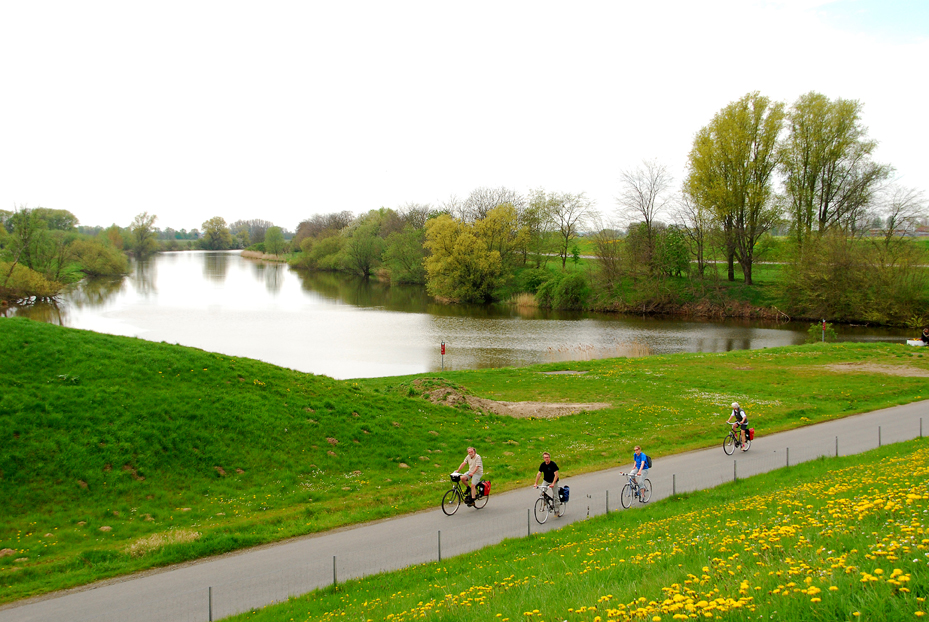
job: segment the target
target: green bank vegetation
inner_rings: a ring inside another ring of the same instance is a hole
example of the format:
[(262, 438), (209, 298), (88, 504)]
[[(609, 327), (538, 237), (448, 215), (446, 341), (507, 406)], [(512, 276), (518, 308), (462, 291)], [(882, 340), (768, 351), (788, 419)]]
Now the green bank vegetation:
[(929, 444), (921, 438), (852, 457), (823, 459), (732, 483), (576, 523), (553, 532), (511, 540), (462, 556), (344, 583), (227, 619), (266, 622), (294, 620), (425, 620), (447, 621), (483, 620), (547, 622), (617, 622), (710, 619), (741, 620), (917, 620), (929, 613), (929, 483)]
[[(437, 505), (450, 470), (459, 464), (468, 445), (477, 445), (498, 491), (529, 482), (543, 450), (555, 451), (575, 474), (612, 466), (638, 442), (658, 456), (718, 444), (719, 424), (732, 400), (739, 400), (766, 434), (929, 396), (927, 379), (881, 373), (881, 365), (904, 370), (929, 370), (929, 360), (920, 349), (894, 344), (829, 344), (721, 354), (692, 354), (551, 364), (542, 366), (349, 381), (305, 374), (259, 362), (172, 345), (69, 329), (15, 318), (0, 320), (0, 496), (0, 548), (12, 551), (0, 558), (0, 598), (3, 602), (137, 571)], [(550, 419), (513, 417), (433, 403), (423, 397), (434, 389), (504, 401), (538, 400), (559, 403), (607, 402), (609, 407)], [(547, 375), (558, 369), (585, 373)]]
[[(348, 211), (314, 215), (298, 223), (294, 235), (261, 219), (228, 223), (220, 215), (203, 222), (201, 230), (156, 229), (154, 215), (139, 214), (128, 228), (83, 228), (98, 241), (140, 256), (159, 250), (248, 248), (304, 270), (344, 272), (391, 282), (422, 284), (439, 302), (506, 302), (550, 308), (714, 317), (765, 317), (918, 326), (928, 324), (929, 274), (925, 240), (917, 243), (915, 236), (929, 234), (925, 192), (896, 183), (891, 165), (873, 160), (877, 145), (862, 122), (863, 103), (809, 92), (788, 105), (753, 91), (723, 107), (694, 137), (683, 179), (674, 180), (665, 165), (653, 160), (618, 173), (620, 182), (615, 206), (596, 205), (582, 193), (536, 189), (524, 194), (505, 188), (477, 188), (462, 200), (453, 197), (437, 206), (412, 203), (394, 209), (382, 207), (356, 215)], [(48, 284), (12, 271), (21, 291), (48, 292)], [(3, 234), (0, 227), (0, 262), (5, 261)]]

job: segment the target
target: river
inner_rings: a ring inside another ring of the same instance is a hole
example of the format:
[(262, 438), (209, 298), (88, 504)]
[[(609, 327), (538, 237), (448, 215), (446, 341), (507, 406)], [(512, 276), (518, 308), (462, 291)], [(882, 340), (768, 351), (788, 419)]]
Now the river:
[[(338, 274), (297, 272), (285, 265), (243, 258), (236, 252), (190, 251), (160, 254), (132, 264), (131, 274), (121, 279), (88, 279), (68, 289), (57, 302), (6, 308), (2, 313), (88, 330), (183, 345), (231, 355), (254, 358), (285, 367), (341, 379), (401, 375), (434, 371), (519, 366), (554, 361), (682, 352), (714, 352), (803, 344), (809, 323), (779, 323), (737, 320), (707, 321), (518, 309), (507, 305), (443, 305), (435, 303), (420, 286), (391, 286)], [(902, 329), (836, 326), (840, 341), (901, 341), (918, 331)]]

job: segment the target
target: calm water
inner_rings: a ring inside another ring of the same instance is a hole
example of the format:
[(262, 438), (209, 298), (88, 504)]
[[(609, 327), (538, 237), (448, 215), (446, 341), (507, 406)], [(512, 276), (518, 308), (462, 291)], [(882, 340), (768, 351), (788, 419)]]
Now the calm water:
[[(446, 341), (445, 369), (466, 369), (523, 365), (564, 360), (580, 360), (632, 354), (646, 346), (652, 353), (711, 352), (800, 344), (804, 339), (808, 323), (779, 324), (739, 321), (708, 322), (577, 313), (519, 311), (507, 306), (450, 306), (435, 304), (422, 288), (384, 285), (332, 274), (305, 274), (283, 265), (244, 259), (236, 252), (164, 253), (133, 265), (133, 272), (125, 278), (85, 281), (67, 292), (58, 303), (5, 310), (5, 315), (19, 315), (66, 326), (197, 347), (206, 350), (259, 359), (277, 365), (342, 379), (410, 374), (441, 370), (440, 342)], [(914, 331), (839, 327), (840, 340), (902, 340)]]

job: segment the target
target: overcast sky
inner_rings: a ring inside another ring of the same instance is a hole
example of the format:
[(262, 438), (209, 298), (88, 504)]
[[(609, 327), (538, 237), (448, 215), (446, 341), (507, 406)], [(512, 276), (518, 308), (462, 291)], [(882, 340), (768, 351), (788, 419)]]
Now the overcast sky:
[(450, 2), (358, 1), (181, 2), (8, 0), (0, 5), (0, 209), (41, 206), (72, 211), (84, 225), (126, 225), (143, 210), (159, 216), (155, 226), (193, 229), (215, 215), (234, 220), (260, 218), (292, 230), (312, 214), (346, 210), (356, 213), (415, 202), (435, 205), (483, 186), (586, 193), (606, 215), (614, 213), (620, 172), (653, 158), (666, 165), (680, 184), (694, 134), (726, 105), (753, 90), (789, 104), (812, 89), (832, 98), (859, 99), (864, 105), (863, 121), (880, 146), (875, 159), (895, 166), (901, 184), (929, 191), (929, 123), (926, 110), (929, 51), (929, 0), (793, 0), (549, 2), (541, 1)]

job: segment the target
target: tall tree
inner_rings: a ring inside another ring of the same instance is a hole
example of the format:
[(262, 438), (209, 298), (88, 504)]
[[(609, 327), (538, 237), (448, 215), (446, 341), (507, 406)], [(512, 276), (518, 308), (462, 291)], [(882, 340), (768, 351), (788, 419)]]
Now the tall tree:
[(838, 99), (831, 101), (822, 94), (811, 92), (800, 97), (790, 110), (788, 117), (788, 133), (780, 157), (792, 221), (793, 232), (800, 247), (813, 235), (817, 236), (834, 227), (847, 231), (860, 221), (861, 212), (868, 207), (875, 191), (892, 171), (891, 167), (874, 163), (870, 158), (878, 143), (867, 138), (867, 130), (861, 123), (862, 104), (855, 100)]
[(142, 257), (154, 253), (157, 247), (157, 244), (153, 225), (157, 219), (157, 215), (149, 215), (146, 211), (135, 217), (130, 226), (131, 247), (134, 254), (138, 257)]
[(283, 234), (282, 229), (276, 226), (268, 228), (265, 234), (265, 249), (267, 253), (274, 254), (276, 255), (282, 253), (286, 245)]
[(584, 193), (577, 194), (561, 193), (554, 196), (551, 205), (551, 214), (558, 233), (558, 254), (562, 262), (562, 271), (566, 268), (567, 257), (571, 255), (571, 248), (581, 229), (589, 220), (596, 215), (592, 203)]
[(706, 252), (714, 226), (714, 222), (711, 211), (694, 200), (685, 190), (681, 195), (677, 204), (676, 219), (685, 236), (691, 255), (695, 262), (698, 275), (702, 277), (708, 264)]
[(667, 203), (667, 194), (672, 182), (672, 178), (666, 167), (655, 161), (645, 161), (642, 165), (634, 170), (621, 171), (620, 178), (623, 190), (617, 199), (620, 209), (628, 222), (643, 222), (646, 237), (645, 252), (645, 260), (650, 263), (655, 249), (655, 230), (656, 219), (663, 211)]
[(738, 259), (746, 284), (752, 284), (752, 268), (754, 260), (754, 245), (761, 236), (779, 221), (780, 208), (773, 199), (773, 175), (778, 163), (778, 139), (785, 117), (784, 105), (754, 92), (730, 104), (718, 113), (709, 124), (698, 132), (689, 156), (686, 186), (691, 197), (702, 206), (711, 209), (727, 235), (727, 252), (730, 264), (729, 279), (733, 281), (732, 258)]
[(225, 219), (220, 216), (216, 216), (202, 223), (203, 233), (201, 237), (200, 244), (203, 249), (210, 250), (225, 250), (231, 248), (233, 244), (232, 234), (227, 226)]

